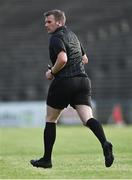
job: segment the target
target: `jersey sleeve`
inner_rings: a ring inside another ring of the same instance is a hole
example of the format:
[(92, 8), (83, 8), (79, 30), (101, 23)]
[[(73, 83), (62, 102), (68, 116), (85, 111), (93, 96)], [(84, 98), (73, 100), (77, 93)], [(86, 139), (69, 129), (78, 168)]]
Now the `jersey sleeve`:
[(53, 37), (51, 41), (51, 46), (55, 56), (56, 56), (62, 51), (66, 52), (66, 48), (63, 42), (60, 38), (57, 37)]

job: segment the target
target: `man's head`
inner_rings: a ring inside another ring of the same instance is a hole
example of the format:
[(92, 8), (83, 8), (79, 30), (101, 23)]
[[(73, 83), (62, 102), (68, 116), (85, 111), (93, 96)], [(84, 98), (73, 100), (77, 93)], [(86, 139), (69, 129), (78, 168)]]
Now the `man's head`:
[(52, 10), (50, 11), (49, 11), (45, 13), (44, 12), (45, 20), (45, 26), (47, 30), (48, 33), (52, 33), (58, 28), (65, 25), (66, 20), (65, 13), (63, 11), (59, 10)]

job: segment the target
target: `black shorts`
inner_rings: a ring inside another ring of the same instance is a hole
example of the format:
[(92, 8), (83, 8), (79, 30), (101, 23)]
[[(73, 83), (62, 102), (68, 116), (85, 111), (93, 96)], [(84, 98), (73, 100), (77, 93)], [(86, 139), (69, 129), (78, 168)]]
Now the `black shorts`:
[(69, 105), (70, 104), (74, 109), (75, 107), (75, 105), (87, 105), (91, 107), (91, 83), (88, 77), (72, 77), (74, 78), (59, 79), (55, 78), (52, 82), (49, 88), (49, 90), (47, 98), (47, 105), (48, 105), (56, 109), (63, 109)]

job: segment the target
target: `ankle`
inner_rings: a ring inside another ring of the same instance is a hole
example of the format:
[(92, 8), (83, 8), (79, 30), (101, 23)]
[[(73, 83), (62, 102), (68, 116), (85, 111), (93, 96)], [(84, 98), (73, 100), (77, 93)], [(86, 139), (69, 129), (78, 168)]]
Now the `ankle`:
[(51, 158), (43, 156), (43, 160), (47, 162), (51, 162)]

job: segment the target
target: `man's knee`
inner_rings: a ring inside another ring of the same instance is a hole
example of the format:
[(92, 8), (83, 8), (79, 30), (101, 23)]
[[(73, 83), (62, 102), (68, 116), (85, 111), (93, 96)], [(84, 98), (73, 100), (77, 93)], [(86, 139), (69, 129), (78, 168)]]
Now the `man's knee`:
[(82, 120), (83, 124), (86, 124), (87, 120), (91, 118), (93, 118), (93, 114), (92, 109), (90, 106), (84, 105), (76, 105), (76, 110), (81, 120)]
[(58, 118), (59, 119), (61, 112), (61, 110), (52, 108), (53, 107), (47, 106), (47, 110), (46, 121), (49, 122), (57, 122)]
[(55, 122), (56, 123), (58, 119), (58, 116), (51, 114), (50, 116), (50, 114), (46, 116), (46, 121), (49, 122)]

